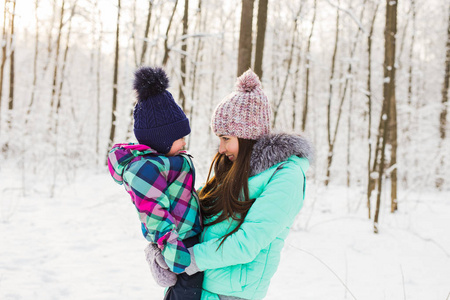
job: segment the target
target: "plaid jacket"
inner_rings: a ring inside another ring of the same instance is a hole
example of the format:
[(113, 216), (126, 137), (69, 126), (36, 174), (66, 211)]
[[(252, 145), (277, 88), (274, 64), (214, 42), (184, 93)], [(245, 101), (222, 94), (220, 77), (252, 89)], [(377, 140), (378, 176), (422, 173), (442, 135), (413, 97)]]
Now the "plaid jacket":
[(124, 186), (137, 210), (141, 223), (142, 232), (147, 240), (157, 244), (161, 250), (167, 264), (174, 273), (181, 273), (190, 263), (190, 255), (182, 240), (196, 235), (202, 231), (201, 217), (197, 195), (194, 189), (195, 177), (195, 171), (190, 156), (184, 153), (173, 157), (167, 157), (144, 145), (138, 144), (115, 144), (109, 153), (108, 160), (109, 171), (116, 182)]

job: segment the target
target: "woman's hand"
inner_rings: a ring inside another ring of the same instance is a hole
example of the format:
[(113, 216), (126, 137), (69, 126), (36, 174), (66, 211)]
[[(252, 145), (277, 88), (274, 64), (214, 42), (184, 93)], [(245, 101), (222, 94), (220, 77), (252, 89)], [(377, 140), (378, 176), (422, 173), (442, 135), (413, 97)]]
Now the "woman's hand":
[(156, 244), (150, 243), (144, 250), (146, 257), (146, 259), (150, 267), (151, 272), (153, 277), (159, 286), (166, 287), (175, 286), (177, 279), (177, 275), (169, 270), (169, 268), (164, 260), (163, 255), (162, 257), (161, 251)]

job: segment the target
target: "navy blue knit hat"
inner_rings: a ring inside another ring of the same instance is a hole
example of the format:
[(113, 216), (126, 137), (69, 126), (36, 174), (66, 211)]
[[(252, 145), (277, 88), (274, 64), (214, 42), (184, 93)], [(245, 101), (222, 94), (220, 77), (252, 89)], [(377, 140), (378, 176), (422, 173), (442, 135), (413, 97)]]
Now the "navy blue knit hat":
[(137, 102), (134, 109), (134, 133), (139, 143), (144, 144), (150, 147), (160, 153), (165, 154), (170, 151), (173, 142), (189, 134), (190, 130), (189, 121), (183, 111), (176, 103), (171, 93), (166, 90), (169, 85), (169, 80), (164, 70), (160, 68), (141, 67), (135, 71), (134, 89), (137, 93)]

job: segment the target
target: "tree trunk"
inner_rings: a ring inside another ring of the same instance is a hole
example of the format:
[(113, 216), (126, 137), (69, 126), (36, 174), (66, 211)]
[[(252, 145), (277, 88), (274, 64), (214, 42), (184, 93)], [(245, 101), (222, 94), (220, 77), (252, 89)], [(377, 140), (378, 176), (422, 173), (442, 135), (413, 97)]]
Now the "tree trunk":
[(35, 32), (35, 47), (34, 51), (33, 72), (33, 81), (31, 95), (31, 99), (26, 112), (25, 120), (25, 124), (27, 124), (29, 120), (29, 116), (33, 105), (35, 96), (37, 79), (37, 63), (39, 51), (39, 25), (38, 10), (38, 6), (39, 0), (35, 0), (35, 27), (36, 25)]
[(352, 118), (353, 114), (352, 109), (353, 109), (352, 104), (353, 86), (352, 88), (352, 83), (350, 87), (349, 102), (348, 115), (347, 126), (348, 124), (347, 131), (347, 148), (346, 167), (347, 183), (347, 187), (351, 187), (351, 174), (350, 170), (351, 160), (351, 144), (352, 122)]
[[(343, 90), (341, 95), (341, 89), (342, 85), (340, 85), (340, 89), (338, 94), (341, 97), (338, 109), (337, 119), (336, 122), (331, 143), (334, 145), (336, 141), (338, 130), (340, 123), (342, 112), (343, 105), (345, 100), (350, 80), (352, 77), (353, 69), (352, 62), (355, 54), (359, 36), (361, 29), (360, 27), (356, 33), (350, 52), (350, 61), (348, 65), (347, 70), (345, 74), (345, 81)], [(334, 153), (332, 150), (329, 154), (330, 160), (329, 159), (330, 165), (328, 165), (327, 173), (329, 177), (332, 160)], [(367, 0), (365, 0), (362, 5), (362, 8), (360, 17), (361, 21), (364, 17), (364, 13)]]
[(257, 27), (257, 35), (256, 39), (255, 54), (254, 71), (259, 77), (261, 81), (262, 79), (263, 72), (262, 68), (265, 37), (267, 19), (268, 0), (259, 0), (258, 8)]
[(300, 7), (295, 19), (294, 18), (294, 23), (290, 48), (286, 73), (281, 91), (279, 98), (274, 107), (273, 112), (273, 116), (272, 127), (275, 127), (276, 122), (280, 106), (284, 98), (284, 94), (286, 89), (288, 80), (290, 76), (290, 72), (293, 59), (293, 53), (295, 46), (296, 42), (298, 23), (298, 21), (303, 5), (301, 2)]
[(95, 140), (96, 146), (96, 151), (97, 157), (96, 162), (98, 166), (100, 163), (100, 109), (101, 109), (100, 105), (101, 85), (101, 62), (102, 54), (101, 56), (102, 51), (103, 29), (103, 24), (101, 18), (101, 13), (98, 7), (98, 0), (95, 0), (95, 10), (97, 14), (100, 28), (99, 29), (99, 35), (97, 43), (98, 43), (97, 48), (97, 56), (96, 79), (96, 136)]
[(69, 26), (67, 34), (66, 45), (64, 52), (61, 70), (61, 76), (59, 84), (57, 100), (56, 109), (56, 119), (55, 126), (54, 130), (56, 135), (57, 131), (60, 117), (59, 114), (61, 103), (62, 91), (63, 87), (65, 70), (67, 62), (68, 51), (69, 49), (70, 39), (72, 27), (72, 19), (74, 15), (76, 7), (77, 1), (73, 4), (71, 15), (69, 19), (68, 18)]
[(53, 78), (52, 85), (52, 91), (50, 107), (50, 113), (49, 118), (50, 124), (50, 128), (52, 128), (52, 124), (54, 105), (54, 99), (56, 95), (57, 81), (58, 72), (59, 60), (60, 47), (61, 41), (62, 29), (64, 25), (63, 21), (64, 13), (65, 0), (63, 0), (62, 3), (60, 14), (60, 20), (58, 34), (56, 44), (56, 49)]
[[(416, 15), (415, 0), (411, 0), (411, 7), (410, 9), (412, 13), (412, 25), (411, 44), (409, 50), (408, 63), (409, 61), (408, 76), (408, 81), (407, 104), (408, 110), (406, 119), (408, 124), (412, 124), (411, 118), (412, 114), (411, 113), (413, 105), (412, 103), (413, 93), (413, 66), (414, 52), (416, 36)], [(412, 129), (409, 125), (406, 129), (404, 126), (404, 134), (406, 142), (409, 145), (411, 141), (411, 134), (413, 131), (413, 127)], [(412, 157), (408, 154), (405, 159), (406, 165), (410, 165), (412, 162)], [(403, 177), (403, 180), (407, 189), (408, 187), (408, 177), (406, 173)], [(412, 153), (409, 150), (407, 154)]]
[(391, 170), (390, 178), (391, 180), (391, 212), (395, 212), (398, 208), (397, 197), (397, 125), (396, 98), (395, 79), (396, 61), (396, 45), (397, 23), (397, 1), (387, 0), (387, 7), (386, 16), (388, 20), (386, 24), (385, 38), (387, 42), (386, 44), (385, 73), (384, 78), (389, 78), (389, 82), (385, 83), (384, 88), (388, 89), (385, 94), (389, 99), (389, 137), (388, 143), (391, 145), (391, 153), (389, 169)]
[[(332, 162), (332, 158), (334, 146), (331, 135), (331, 104), (333, 93), (333, 89), (336, 57), (339, 39), (339, 9), (337, 9), (336, 12), (337, 13), (336, 20), (335, 42), (334, 47), (332, 59), (330, 75), (329, 82), (329, 93), (328, 97), (327, 116), (327, 128), (328, 146), (327, 165), (327, 169), (325, 182), (325, 186), (328, 186), (330, 178), (329, 179), (330, 174), (330, 170)], [(340, 2), (339, 0), (338, 0), (338, 7)]]
[[(200, 53), (203, 48), (203, 44), (202, 39), (197, 39), (196, 46), (194, 41), (195, 55), (195, 59), (191, 69), (192, 74), (191, 79), (192, 84), (191, 87), (190, 97), (192, 100), (191, 105), (189, 111), (189, 118), (191, 123), (191, 127), (193, 126), (194, 116), (195, 91), (196, 87), (197, 77), (197, 67), (201, 62), (201, 58)], [(200, 32), (201, 20), (202, 2), (203, 1), (199, 0), (196, 12), (196, 17), (195, 32)], [(191, 144), (191, 135), (189, 135), (186, 144), (186, 148), (189, 149)]]
[(184, 37), (187, 35), (188, 31), (188, 18), (189, 0), (185, 0), (183, 20), (183, 29), (182, 34), (183, 36), (181, 48), (182, 51), (180, 64), (181, 78), (181, 82), (179, 90), (179, 101), (181, 102), (181, 106), (183, 110), (183, 111), (187, 112), (186, 109), (186, 99), (184, 91), (186, 87), (186, 66), (187, 44), (187, 39)]
[[(382, 110), (380, 115), (380, 119), (375, 154), (372, 171), (373, 174), (377, 173), (376, 185), (378, 189), (377, 190), (377, 198), (374, 217), (374, 233), (378, 233), (378, 225), (379, 213), (381, 202), (382, 183), (382, 179), (384, 175), (384, 169), (386, 162), (385, 151), (387, 142), (389, 135), (389, 125), (388, 127), (390, 108), (390, 97), (384, 97), (383, 99)], [(383, 94), (385, 90), (386, 81), (383, 86)], [(378, 156), (381, 155), (381, 158), (378, 162)], [(386, 71), (386, 64), (385, 66), (385, 73)], [(375, 184), (373, 186), (375, 189)], [(386, 56), (386, 50), (385, 53)]]
[(140, 60), (140, 65), (143, 65), (145, 60), (145, 56), (147, 49), (149, 32), (150, 24), (152, 13), (153, 0), (150, 0), (148, 1), (149, 5), (146, 24), (145, 30), (144, 39), (142, 46), (142, 50)]
[(368, 178), (367, 185), (367, 198), (368, 218), (371, 219), (371, 197), (372, 193), (375, 188), (375, 179), (371, 177), (372, 171), (371, 167), (372, 151), (371, 131), (372, 125), (372, 91), (371, 86), (372, 62), (372, 39), (374, 28), (375, 21), (378, 11), (379, 3), (377, 3), (374, 12), (372, 19), (370, 30), (367, 40), (368, 45), (367, 48), (368, 54), (367, 58), (368, 60), (367, 64), (368, 66), (367, 89), (367, 94), (368, 102), (367, 100), (368, 110), (368, 138), (367, 136), (368, 144), (368, 155), (367, 174)]
[[(296, 123), (297, 115), (296, 117), (297, 105), (297, 91), (299, 86), (300, 86), (299, 82), (302, 57), (301, 46), (301, 42), (297, 47), (296, 67), (296, 69), (294, 73), (294, 78), (292, 92), (292, 131), (295, 132), (296, 128)], [(300, 34), (300, 41), (302, 37)]]
[(139, 66), (137, 50), (136, 39), (137, 24), (136, 21), (137, 17), (136, 16), (136, 2), (138, 1), (134, 0), (133, 5), (132, 27), (132, 36), (131, 34), (133, 53), (135, 66)]
[(108, 149), (110, 149), (113, 145), (114, 140), (115, 136), (116, 120), (117, 97), (118, 89), (117, 85), (118, 85), (119, 60), (119, 40), (120, 22), (121, 4), (121, 0), (118, 0), (117, 21), (116, 30), (115, 53), (114, 64), (113, 87), (112, 111), (111, 118), (111, 127), (110, 132)]
[(162, 64), (164, 67), (166, 65), (169, 57), (170, 48), (168, 46), (168, 41), (169, 31), (173, 21), (174, 15), (175, 14), (178, 2), (178, 0), (176, 0), (175, 3), (168, 25), (166, 30), (164, 44), (164, 55), (163, 59)]
[(16, 41), (14, 29), (15, 25), (14, 26), (15, 20), (15, 14), (16, 0), (11, 0), (12, 6), (11, 24), (10, 29), (10, 66), (9, 89), (9, 99), (8, 103), (9, 115), (8, 119), (7, 119), (9, 127), (11, 128), (12, 118), (12, 113), (14, 106), (14, 91), (15, 69), (15, 39)]
[(440, 129), (439, 153), (440, 157), (440, 163), (437, 169), (437, 176), (435, 184), (438, 189), (441, 189), (444, 183), (444, 177), (441, 173), (441, 168), (445, 170), (444, 166), (445, 161), (444, 156), (442, 152), (442, 146), (445, 140), (446, 136), (447, 119), (448, 103), (449, 82), (450, 74), (450, 5), (449, 8), (448, 22), (447, 33), (446, 52), (445, 67), (444, 80), (441, 92), (442, 96), (441, 104), (440, 123), (439, 129)]
[(311, 55), (310, 51), (312, 35), (313, 35), (314, 28), (316, 16), (317, 6), (317, 0), (314, 0), (313, 16), (311, 25), (311, 29), (309, 35), (307, 44), (306, 57), (306, 69), (305, 96), (302, 117), (302, 131), (305, 131), (306, 127), (308, 109), (309, 101), (309, 87)]
[(380, 130), (380, 136), (382, 136), (381, 149), (380, 147), (381, 156), (381, 160), (377, 167), (379, 167), (378, 172), (378, 185), (377, 198), (375, 210), (374, 221), (374, 233), (378, 234), (379, 230), (379, 216), (381, 204), (382, 182), (383, 175), (384, 171), (385, 161), (385, 152), (389, 128), (388, 130), (389, 110), (389, 98), (384, 98), (383, 103), (383, 107), (382, 116), (380, 123), (381, 123)]
[[(150, 26), (151, 31), (148, 36), (160, 36), (159, 32), (161, 32), (161, 25), (162, 27), (161, 17), (162, 13), (160, 12), (155, 11), (152, 14), (155, 18), (153, 26)], [(162, 55), (158, 52), (160, 47), (156, 45), (152, 45), (149, 50), (149, 54), (148, 55), (150, 64), (156, 64), (159, 59), (159, 57)]]
[[(412, 19), (413, 29), (412, 35), (411, 38), (411, 45), (409, 51), (409, 58), (408, 81), (408, 88), (407, 99), (408, 107), (412, 107), (412, 99), (413, 89), (412, 85), (413, 79), (413, 59), (415, 42), (416, 30), (416, 15), (415, 0), (411, 0)], [(411, 124), (411, 114), (410, 110), (408, 110), (407, 121), (408, 119), (408, 124)], [(407, 134), (407, 141), (410, 141), (410, 135), (407, 131), (406, 136)], [(449, 27), (450, 25), (450, 20), (449, 21)], [(449, 13), (449, 17), (450, 19), (450, 14)], [(450, 30), (450, 26), (449, 29), (447, 30)]]
[(7, 39), (8, 41), (7, 34), (6, 26), (7, 10), (7, 4), (8, 0), (5, 0), (4, 3), (3, 19), (2, 38), (1, 42), (2, 54), (2, 58), (0, 68), (0, 126), (1, 124), (1, 108), (3, 89), (4, 69), (6, 61), (7, 53)]
[(443, 141), (446, 137), (447, 118), (448, 104), (449, 81), (450, 77), (450, 5), (449, 10), (447, 34), (446, 52), (444, 80), (441, 92), (442, 96), (442, 101), (441, 99), (442, 106), (440, 116), (440, 137)]
[[(396, 113), (392, 102), (395, 102), (395, 45), (396, 21), (397, 1), (386, 0), (386, 13), (385, 38), (385, 51), (384, 72), (383, 93), (383, 109), (380, 127), (382, 131), (379, 136), (382, 136), (381, 153), (381, 160), (379, 164), (379, 173), (377, 202), (374, 220), (374, 232), (378, 234), (379, 230), (378, 222), (381, 202), (382, 183), (385, 161), (386, 144), (393, 141), (392, 137), (397, 135), (391, 133), (391, 129), (395, 131), (396, 127), (392, 127), (393, 123), (392, 119), (396, 118), (390, 114)], [(391, 192), (391, 210), (392, 212), (394, 201), (392, 191)], [(392, 155), (391, 153), (391, 169), (392, 167)]]
[[(194, 99), (195, 87), (196, 87), (197, 71), (197, 66), (199, 62), (200, 53), (202, 49), (202, 39), (197, 39), (196, 46), (194, 63), (192, 65), (192, 78), (191, 95), (191, 99)], [(202, 5), (201, 7), (202, 2), (203, 1), (199, 0), (196, 13), (196, 17), (195, 32), (197, 32), (200, 30), (201, 22), (201, 13)], [(189, 110), (192, 111), (192, 108)]]
[(51, 19), (49, 23), (50, 25), (48, 38), (47, 51), (47, 55), (46, 62), (43, 69), (44, 71), (45, 73), (50, 63), (51, 55), (53, 49), (52, 45), (53, 41), (53, 27), (55, 20), (57, 14), (56, 13), (57, 0), (53, 0), (52, 11), (53, 12), (52, 15)]
[(238, 67), (237, 74), (238, 78), (241, 75), (251, 67), (252, 47), (252, 32), (253, 12), (254, 0), (242, 0), (241, 22), (240, 27), (239, 47), (238, 54)]

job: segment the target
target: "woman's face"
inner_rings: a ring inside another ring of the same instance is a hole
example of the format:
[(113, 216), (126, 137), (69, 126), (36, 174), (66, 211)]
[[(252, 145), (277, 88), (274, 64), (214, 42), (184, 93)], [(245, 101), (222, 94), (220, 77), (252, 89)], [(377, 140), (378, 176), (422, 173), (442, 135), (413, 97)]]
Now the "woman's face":
[(230, 160), (231, 161), (235, 161), (238, 155), (239, 149), (239, 145), (238, 138), (235, 136), (220, 135), (219, 138), (220, 138), (219, 153), (221, 154), (225, 154)]
[(186, 144), (184, 138), (184, 137), (173, 142), (172, 146), (169, 152), (169, 153), (166, 154), (166, 156), (171, 156), (178, 155), (183, 148)]

